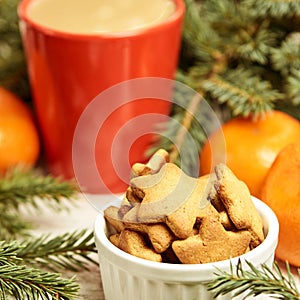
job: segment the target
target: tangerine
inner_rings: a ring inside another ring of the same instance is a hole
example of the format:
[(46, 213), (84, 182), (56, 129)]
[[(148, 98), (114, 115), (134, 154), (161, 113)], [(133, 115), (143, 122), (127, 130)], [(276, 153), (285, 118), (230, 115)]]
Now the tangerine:
[(0, 86), (0, 116), (11, 114), (23, 116), (32, 118), (32, 113), (28, 106), (17, 96), (10, 91), (5, 88)]
[(16, 96), (0, 86), (0, 172), (3, 173), (13, 166), (20, 164), (31, 166), (33, 166), (39, 157), (40, 145), (38, 131), (33, 119), (33, 116), (29, 107)]
[(281, 111), (274, 110), (265, 114), (263, 117), (255, 120), (250, 117), (236, 117), (225, 123), (215, 132), (209, 137), (204, 145), (200, 154), (200, 175), (210, 173), (214, 165), (224, 161), (240, 180), (244, 181), (248, 186), (252, 195), (260, 198), (261, 187), (268, 171), (280, 150), (289, 143), (300, 140), (300, 122), (291, 116)]
[(270, 206), (277, 216), (280, 225), (278, 245), (276, 249), (276, 257), (281, 260), (286, 261), (300, 268), (300, 238), (299, 234), (300, 230), (300, 165), (300, 143), (294, 143), (288, 145), (281, 150), (268, 172), (262, 188), (261, 199)]

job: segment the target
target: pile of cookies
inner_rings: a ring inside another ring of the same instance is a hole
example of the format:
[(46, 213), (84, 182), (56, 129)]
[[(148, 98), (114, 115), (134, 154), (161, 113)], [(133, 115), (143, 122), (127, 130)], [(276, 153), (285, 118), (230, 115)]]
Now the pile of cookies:
[(262, 220), (255, 207), (251, 198), (249, 190), (245, 183), (237, 179), (231, 170), (224, 164), (220, 164), (215, 167), (214, 173), (197, 178), (190, 177), (174, 164), (169, 162), (169, 156), (167, 152), (161, 149), (154, 154), (147, 164), (133, 164), (130, 185), (125, 194), (120, 207), (110, 206), (103, 212), (109, 227), (114, 229), (109, 236), (111, 242), (124, 251), (138, 257), (158, 262), (190, 264), (198, 264), (218, 261), (241, 255), (256, 247), (264, 240), (263, 225)]

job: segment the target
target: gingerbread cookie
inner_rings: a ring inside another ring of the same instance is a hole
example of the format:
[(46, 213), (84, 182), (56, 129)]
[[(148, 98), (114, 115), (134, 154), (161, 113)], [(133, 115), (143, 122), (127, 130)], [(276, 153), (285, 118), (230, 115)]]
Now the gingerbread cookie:
[(235, 231), (226, 231), (222, 225), (218, 217), (218, 213), (211, 208), (206, 216), (202, 218), (199, 230), (199, 234), (190, 237), (184, 240), (178, 240), (173, 242), (172, 247), (175, 253), (181, 262), (185, 264), (205, 263), (214, 262), (227, 259), (244, 254), (248, 247), (251, 238), (250, 234), (247, 230)]
[(153, 223), (155, 224), (149, 223), (145, 224), (138, 221), (137, 214), (140, 204), (138, 204), (130, 210), (122, 219), (124, 229), (128, 229), (143, 233), (147, 235), (153, 247), (157, 253), (161, 253), (165, 251), (169, 247), (171, 243), (174, 239), (174, 236), (169, 228), (165, 224), (161, 223)]
[(143, 233), (147, 235), (154, 249), (157, 253), (161, 253), (167, 250), (171, 244), (173, 240), (175, 240), (174, 234), (171, 231), (164, 223), (151, 224), (131, 223), (125, 223), (124, 225), (126, 229), (128, 229)]
[(108, 222), (109, 222), (118, 233), (122, 231), (125, 228), (122, 220), (119, 216), (119, 208), (114, 206), (110, 206), (104, 210), (104, 216), (107, 221)]
[(133, 178), (139, 176), (154, 174), (158, 172), (165, 163), (169, 162), (170, 156), (169, 158), (169, 153), (163, 149), (158, 149), (160, 150), (156, 151), (147, 164), (136, 163), (132, 166), (131, 173), (131, 178)]
[(191, 233), (198, 213), (200, 209), (206, 206), (208, 202), (205, 196), (205, 190), (209, 182), (208, 177), (198, 178), (193, 178), (187, 175), (178, 167), (174, 164), (170, 163), (166, 163), (159, 172), (153, 175), (149, 175), (137, 177), (131, 180), (132, 190), (140, 195), (143, 194), (144, 196), (138, 211), (138, 220), (143, 223), (165, 222), (168, 226), (178, 238), (187, 238)]
[(144, 237), (142, 234), (131, 230), (125, 229), (120, 233), (118, 243), (118, 247), (124, 251), (137, 257), (149, 260), (158, 262), (162, 262), (162, 258), (160, 254), (156, 253), (152, 248), (148, 246)]
[(253, 202), (251, 198), (250, 192), (246, 184), (242, 181), (238, 180), (231, 170), (224, 164), (220, 164), (215, 167), (215, 172), (218, 180), (215, 184), (215, 189), (227, 212), (230, 219), (233, 223), (237, 229), (248, 229), (250, 232), (252, 237), (250, 246), (253, 248), (260, 244), (264, 240), (263, 225), (262, 220), (255, 207)]
[(215, 173), (198, 178), (193, 178), (184, 173), (178, 166), (169, 162), (168, 154), (163, 150), (159, 150), (150, 160), (148, 164), (135, 164), (132, 168), (132, 176), (129, 187), (124, 197), (120, 208), (112, 207), (106, 209), (104, 214), (106, 219), (115, 229), (116, 234), (110, 236), (111, 242), (122, 250), (139, 257), (155, 261), (171, 263), (184, 263), (189, 264), (213, 262), (223, 260), (243, 254), (259, 245), (264, 239), (262, 220), (253, 203), (248, 188), (242, 181), (238, 180), (229, 168), (222, 164), (215, 167)]

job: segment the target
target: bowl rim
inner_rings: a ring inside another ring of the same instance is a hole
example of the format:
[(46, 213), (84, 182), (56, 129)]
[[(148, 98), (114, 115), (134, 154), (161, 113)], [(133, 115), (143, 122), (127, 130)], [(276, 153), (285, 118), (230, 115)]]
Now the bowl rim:
[(235, 266), (240, 259), (244, 264), (246, 260), (251, 262), (255, 265), (261, 264), (269, 260), (270, 257), (274, 256), (275, 249), (277, 245), (279, 229), (279, 224), (276, 215), (269, 206), (252, 195), (252, 199), (264, 222), (264, 230), (267, 231), (265, 239), (261, 244), (254, 249), (240, 256), (227, 260), (201, 264), (176, 264), (156, 262), (151, 261), (134, 256), (125, 252), (112, 244), (106, 235), (106, 224), (103, 213), (99, 213), (96, 219), (94, 229), (94, 233), (100, 261), (100, 270), (101, 268), (101, 259), (104, 258), (114, 265), (129, 272), (136, 272), (140, 276), (143, 274), (148, 277), (159, 279), (165, 277), (169, 280), (178, 280), (178, 274), (183, 281), (209, 281), (218, 269), (226, 271), (230, 271), (230, 262)]

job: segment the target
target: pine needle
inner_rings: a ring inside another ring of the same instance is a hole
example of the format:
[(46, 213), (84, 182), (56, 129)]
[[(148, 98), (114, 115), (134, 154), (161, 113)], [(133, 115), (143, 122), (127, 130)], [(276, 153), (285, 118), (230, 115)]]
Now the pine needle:
[(20, 215), (14, 211), (12, 211), (5, 206), (5, 205), (0, 203), (0, 240), (3, 240), (10, 241), (14, 239), (19, 238), (29, 237), (30, 235), (29, 229), (33, 229), (33, 224), (22, 219)]
[(246, 6), (244, 7), (250, 11), (255, 12), (256, 16), (265, 18), (270, 16), (276, 18), (293, 17), (298, 15), (299, 17), (300, 13), (300, 4), (298, 0), (281, 1), (259, 0), (242, 0), (242, 4)]
[[(21, 242), (14, 241), (10, 242), (4, 241), (0, 242), (0, 299), (6, 299), (7, 294), (12, 295), (16, 300), (27, 299), (59, 299), (63, 300), (74, 299), (78, 297), (79, 286), (74, 279), (63, 279), (57, 272), (60, 270), (69, 270), (73, 271), (88, 270), (87, 261), (97, 265), (98, 263), (88, 256), (98, 251), (93, 241), (93, 232), (88, 232), (85, 228), (84, 230), (63, 234), (52, 238), (46, 235)], [(45, 268), (56, 273), (51, 273), (43, 271)]]
[(44, 235), (36, 238), (28, 239), (25, 241), (20, 243), (20, 247), (16, 252), (16, 256), (22, 260), (22, 262), (35, 267), (45, 268), (56, 272), (60, 270), (67, 269), (76, 272), (89, 269), (86, 263), (90, 262), (98, 266), (98, 262), (92, 259), (89, 255), (97, 252), (93, 237), (94, 237), (93, 232), (86, 229), (73, 232), (69, 232), (64, 234), (52, 237), (48, 235)]
[(247, 116), (251, 114), (255, 117), (262, 115), (267, 111), (273, 109), (275, 101), (282, 99), (283, 95), (277, 90), (272, 88), (270, 83), (259, 76), (241, 67), (230, 71), (223, 75), (223, 78), (219, 76), (216, 76), (202, 82), (205, 89), (218, 99), (219, 103), (226, 103), (231, 109), (234, 116), (240, 115)]
[(231, 269), (230, 273), (218, 270), (216, 274), (217, 277), (210, 283), (208, 285), (208, 289), (212, 292), (214, 297), (225, 295), (231, 293), (232, 297), (242, 295), (244, 300), (245, 299), (252, 296), (257, 296), (262, 294), (269, 295), (274, 298), (283, 299), (300, 300), (300, 295), (295, 280), (290, 270), (288, 262), (286, 264), (287, 272), (287, 276), (284, 275), (275, 261), (272, 269), (265, 264), (262, 264), (258, 270), (252, 263), (246, 261), (246, 266), (243, 266), (240, 260), (235, 269), (231, 263)]
[(17, 7), (20, 1), (21, 0), (1, 0), (0, 3), (0, 75), (0, 85), (5, 87), (11, 90), (22, 98), (26, 100), (30, 98), (30, 91), (28, 77), (26, 67), (25, 57), (22, 45), (18, 24), (19, 20), (17, 12)]
[(58, 178), (48, 175), (37, 174), (35, 169), (27, 169), (20, 167), (12, 168), (3, 178), (0, 178), (0, 203), (5, 204), (6, 209), (11, 208), (18, 210), (20, 205), (29, 204), (34, 208), (39, 209), (39, 205), (37, 205), (37, 199), (46, 199), (48, 206), (57, 209), (62, 208), (61, 198), (71, 199), (76, 196), (78, 191), (77, 187), (73, 181), (62, 181)]
[[(22, 220), (20, 208), (30, 206), (37, 210), (41, 209), (37, 200), (45, 200), (45, 205), (56, 210), (66, 208), (61, 200), (65, 198), (70, 200), (76, 198), (77, 192), (76, 185), (71, 181), (62, 181), (55, 177), (38, 174), (35, 170), (19, 168), (13, 169), (0, 179), (0, 241), (0, 261), (0, 300), (4, 300), (13, 298), (17, 300), (25, 299), (69, 300), (78, 298), (79, 285), (74, 278), (64, 279), (56, 271), (63, 270), (79, 271), (89, 269), (88, 263), (98, 263), (88, 255), (97, 251), (93, 239), (93, 233), (85, 229), (52, 237), (48, 235), (28, 239), (29, 233), (29, 224)], [(11, 240), (18, 237), (24, 241)], [(42, 269), (47, 269), (55, 273), (46, 272)]]
[(26, 299), (30, 300), (35, 299), (59, 299), (63, 300), (74, 299), (78, 297), (79, 285), (75, 282), (75, 278), (67, 279), (62, 278), (59, 274), (46, 272), (41, 270), (21, 265), (23, 262), (22, 258), (18, 257), (18, 253), (22, 250), (24, 246), (15, 241), (8, 243), (3, 240), (0, 244), (0, 300), (8, 299), (6, 295), (11, 295), (17, 300)]
[(195, 95), (191, 100), (186, 110), (183, 118), (181, 122), (181, 126), (176, 135), (174, 143), (176, 145), (170, 152), (170, 161), (172, 162), (176, 162), (179, 156), (179, 154), (183, 146), (187, 132), (189, 132), (190, 129), (197, 109), (198, 109), (200, 101), (202, 100), (202, 98), (199, 94), (195, 94)]
[[(300, 66), (299, 69), (292, 69), (291, 71), (291, 75), (287, 78), (288, 84), (288, 94), (293, 104), (296, 106), (296, 105), (300, 105), (300, 83), (299, 85), (300, 79)], [(299, 46), (299, 50), (300, 52), (300, 48)]]
[[(226, 0), (210, 0), (204, 1), (186, 0), (186, 16), (184, 25), (183, 46), (180, 68), (180, 74), (185, 74), (184, 81), (196, 90), (201, 90), (205, 99), (212, 103), (216, 102), (223, 108), (227, 108), (231, 111), (233, 116), (241, 115), (246, 116), (252, 115), (257, 116), (277, 107), (283, 99), (288, 105), (299, 105), (299, 85), (293, 69), (299, 69), (300, 56), (299, 47), (298, 21), (300, 16), (300, 5), (298, 0), (291, 1), (247, 0), (240, 1)], [(240, 70), (247, 70), (242, 74)]]
[(29, 229), (32, 229), (32, 224), (29, 222), (22, 219), (21, 208), (32, 208), (38, 211), (41, 209), (41, 200), (47, 208), (57, 211), (68, 210), (67, 201), (60, 201), (64, 199), (71, 201), (77, 199), (78, 193), (77, 187), (73, 181), (64, 181), (50, 175), (43, 175), (39, 173), (34, 169), (30, 169), (19, 166), (13, 168), (6, 173), (5, 176), (0, 178), (0, 240), (10, 240), (26, 236), (29, 236)]
[(89, 270), (87, 263), (89, 262), (98, 265), (98, 262), (91, 258), (89, 255), (97, 252), (93, 237), (93, 232), (86, 229), (83, 229), (79, 231), (70, 232), (52, 237), (48, 235), (44, 235), (21, 241), (0, 241), (0, 264), (9, 263), (18, 264), (18, 262), (31, 266), (31, 267), (42, 268), (57, 272), (61, 270), (68, 270), (76, 272), (83, 270)]
[(9, 264), (14, 264), (19, 260), (17, 257), (17, 252), (22, 246), (19, 245), (16, 241), (12, 242), (0, 241), (0, 266), (6, 265)]
[(8, 299), (6, 295), (11, 295), (17, 300), (22, 300), (26, 299), (31, 300), (39, 300), (37, 299), (47, 300), (51, 299), (56, 300), (69, 300), (78, 298), (79, 285), (76, 283), (74, 278), (68, 279), (64, 279), (59, 274), (46, 272), (40, 270), (17, 265), (8, 264), (0, 267), (0, 300)]

